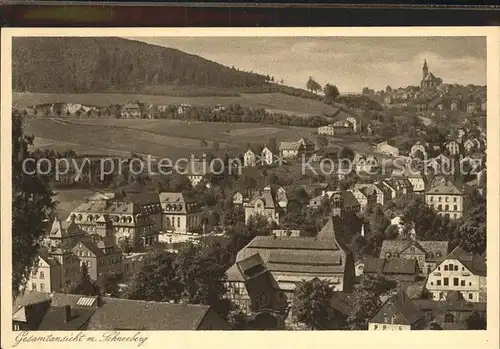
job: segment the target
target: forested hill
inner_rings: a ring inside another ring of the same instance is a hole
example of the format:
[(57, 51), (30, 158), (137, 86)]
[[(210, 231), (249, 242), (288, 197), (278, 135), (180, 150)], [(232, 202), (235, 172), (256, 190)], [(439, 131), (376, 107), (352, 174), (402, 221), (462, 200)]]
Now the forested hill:
[(252, 88), (266, 85), (267, 76), (240, 71), (178, 50), (120, 38), (53, 37), (49, 38), (37, 37), (39, 38), (14, 38), (12, 62), (13, 68), (13, 91), (20, 92), (80, 93), (117, 91), (128, 92), (137, 92), (147, 86), (182, 85), (211, 87), (224, 89), (235, 88)]

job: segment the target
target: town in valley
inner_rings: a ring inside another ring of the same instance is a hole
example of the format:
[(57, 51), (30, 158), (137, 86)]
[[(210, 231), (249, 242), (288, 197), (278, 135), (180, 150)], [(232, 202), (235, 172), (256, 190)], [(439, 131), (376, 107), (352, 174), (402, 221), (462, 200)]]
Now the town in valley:
[[(369, 63), (335, 56), (324, 71), (317, 67), (331, 52), (323, 48), (309, 61), (295, 62), (295, 69), (286, 70), (294, 56), (277, 54), (271, 65), (255, 38), (241, 38), (241, 44), (227, 57), (199, 43), (212, 38), (136, 38), (18, 37), (12, 41), (13, 96), (12, 125), (13, 175), (13, 286), (12, 330), (16, 331), (95, 330), (99, 331), (228, 330), (356, 330), (379, 331), (431, 330), (486, 330), (486, 170), (487, 134), (486, 39), (468, 37), (466, 54), (460, 37), (386, 38), (373, 41), (362, 38), (334, 38), (349, 57), (349, 46), (379, 53), (382, 44), (401, 54), (401, 62)], [(266, 44), (296, 53), (312, 38), (268, 38)], [(221, 53), (230, 47), (213, 39)], [(245, 56), (257, 49), (249, 64)], [(318, 45), (329, 44), (326, 37)]]

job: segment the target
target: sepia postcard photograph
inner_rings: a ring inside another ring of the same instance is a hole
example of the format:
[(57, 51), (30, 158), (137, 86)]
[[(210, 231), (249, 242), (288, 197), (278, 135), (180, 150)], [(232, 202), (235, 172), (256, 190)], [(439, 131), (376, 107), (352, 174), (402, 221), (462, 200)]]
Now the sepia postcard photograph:
[[(389, 339), (406, 347), (441, 347), (494, 348), (498, 343), (498, 207), (499, 28), (458, 27), (454, 28), (192, 29), (2, 29), (1, 201), (2, 211), (2, 347), (105, 346), (155, 347), (168, 344), (176, 347), (227, 346), (305, 347), (330, 343), (376, 348)], [(204, 338), (184, 331), (200, 331)]]

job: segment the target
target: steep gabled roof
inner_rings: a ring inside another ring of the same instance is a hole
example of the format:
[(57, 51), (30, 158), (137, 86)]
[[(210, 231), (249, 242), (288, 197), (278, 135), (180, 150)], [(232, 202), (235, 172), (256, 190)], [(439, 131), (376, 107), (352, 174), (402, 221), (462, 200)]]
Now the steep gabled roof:
[(476, 255), (465, 251), (462, 247), (458, 246), (445, 258), (448, 259), (455, 259), (459, 261), (472, 273), (476, 275), (486, 276), (486, 261), (484, 256)]
[(389, 324), (391, 323), (399, 325), (412, 325), (423, 317), (424, 313), (417, 308), (415, 304), (404, 292), (401, 292), (388, 299), (374, 317), (370, 321), (370, 323), (384, 324), (385, 323)]
[(448, 180), (447, 182), (446, 180), (442, 182), (428, 190), (426, 194), (457, 195), (462, 195), (463, 193), (455, 184)]

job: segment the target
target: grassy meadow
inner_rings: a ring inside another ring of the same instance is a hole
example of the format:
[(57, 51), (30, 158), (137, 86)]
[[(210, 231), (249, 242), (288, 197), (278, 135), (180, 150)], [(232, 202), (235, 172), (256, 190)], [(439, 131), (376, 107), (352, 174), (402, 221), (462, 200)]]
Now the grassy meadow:
[(23, 108), (34, 105), (48, 103), (75, 103), (102, 106), (106, 106), (114, 104), (123, 104), (133, 101), (138, 101), (151, 104), (180, 104), (185, 103), (198, 106), (212, 106), (219, 104), (226, 106), (233, 104), (239, 104), (244, 107), (267, 109), (270, 112), (283, 112), (299, 116), (322, 115), (326, 114), (331, 115), (337, 112), (338, 108), (334, 106), (327, 105), (319, 101), (287, 95), (280, 93), (262, 93), (242, 94), (239, 96), (222, 96), (188, 97), (132, 94), (105, 94), (99, 93), (77, 94), (24, 93), (13, 93), (13, 107), (18, 108)]

